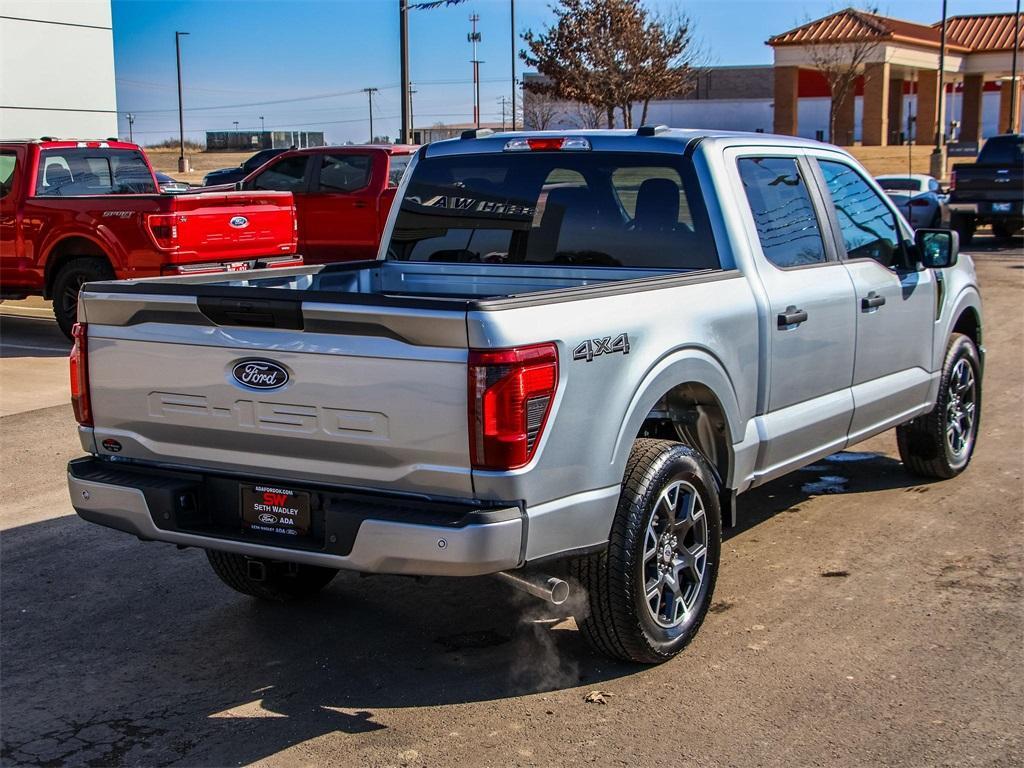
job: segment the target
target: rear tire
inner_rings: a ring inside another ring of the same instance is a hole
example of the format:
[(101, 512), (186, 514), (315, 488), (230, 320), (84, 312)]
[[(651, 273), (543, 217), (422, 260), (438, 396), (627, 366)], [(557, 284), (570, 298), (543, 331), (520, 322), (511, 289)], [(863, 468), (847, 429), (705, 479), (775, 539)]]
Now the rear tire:
[(1017, 222), (1003, 221), (992, 223), (992, 230), (995, 237), (1001, 240), (1008, 240), (1012, 239), (1015, 233), (1020, 227), (1015, 225)]
[(927, 414), (897, 427), (897, 443), (902, 462), (911, 473), (925, 477), (947, 479), (955, 476), (968, 467), (975, 446), (981, 410), (981, 382), (979, 357), (973, 341), (967, 336), (954, 333), (950, 339), (940, 381), (939, 394), (935, 407)]
[(293, 602), (311, 597), (323, 589), (337, 574), (337, 569), (301, 564), (287, 563), (220, 551), (206, 550), (207, 558), (216, 575), (228, 586), (241, 593), (272, 602)]
[(105, 259), (94, 257), (79, 257), (69, 261), (60, 268), (54, 280), (52, 293), (54, 314), (61, 331), (70, 339), (73, 326), (77, 321), (78, 295), (82, 285), (88, 282), (114, 279), (113, 270)]
[(961, 248), (969, 245), (972, 241), (976, 226), (974, 217), (969, 215), (961, 214), (952, 214), (949, 227), (958, 233)]
[(701, 455), (685, 445), (667, 440), (637, 439), (629, 459), (607, 550), (572, 561), (570, 573), (586, 593), (588, 610), (575, 617), (582, 634), (597, 651), (614, 658), (652, 665), (673, 658), (693, 639), (705, 617), (712, 598), (720, 553), (721, 521), (718, 484), (715, 475)]

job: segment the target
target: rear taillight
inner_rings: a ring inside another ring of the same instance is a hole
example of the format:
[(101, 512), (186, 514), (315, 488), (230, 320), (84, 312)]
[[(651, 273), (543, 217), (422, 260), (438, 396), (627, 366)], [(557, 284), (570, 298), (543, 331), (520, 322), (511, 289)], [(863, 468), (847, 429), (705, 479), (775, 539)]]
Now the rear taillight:
[(87, 326), (83, 323), (76, 323), (72, 329), (73, 346), (69, 357), (70, 373), (71, 399), (75, 417), (79, 424), (85, 426), (93, 426), (89, 389), (87, 354)]
[(910, 205), (913, 207), (926, 207), (930, 205), (930, 201), (924, 198), (916, 198), (910, 201)]
[(469, 392), (470, 451), (474, 469), (507, 470), (524, 466), (532, 459), (549, 415), (558, 382), (558, 362), (557, 347), (553, 342), (523, 347), (491, 350), (471, 350), (469, 357)]
[(955, 169), (953, 169), (950, 174), (950, 182), (948, 186), (948, 191), (953, 191), (956, 187), (956, 181), (957, 173)]
[(154, 214), (147, 217), (147, 225), (152, 238), (157, 247), (166, 250), (172, 250), (177, 247), (177, 240), (178, 236), (176, 215)]

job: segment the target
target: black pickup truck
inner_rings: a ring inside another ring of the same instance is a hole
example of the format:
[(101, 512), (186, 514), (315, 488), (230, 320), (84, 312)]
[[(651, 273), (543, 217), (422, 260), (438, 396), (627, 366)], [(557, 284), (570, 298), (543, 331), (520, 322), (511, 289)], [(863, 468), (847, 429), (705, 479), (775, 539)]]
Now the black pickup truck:
[(954, 165), (951, 175), (949, 203), (952, 228), (959, 232), (961, 245), (968, 245), (978, 225), (991, 224), (994, 234), (1000, 238), (1009, 238), (1024, 226), (1024, 134), (1006, 134), (988, 138), (975, 163)]

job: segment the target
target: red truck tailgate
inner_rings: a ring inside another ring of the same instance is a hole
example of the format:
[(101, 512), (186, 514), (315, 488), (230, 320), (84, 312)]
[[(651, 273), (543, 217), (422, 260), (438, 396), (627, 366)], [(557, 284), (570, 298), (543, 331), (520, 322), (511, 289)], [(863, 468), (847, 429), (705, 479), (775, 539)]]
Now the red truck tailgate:
[(291, 192), (241, 192), (230, 191), (177, 195), (172, 198), (175, 222), (177, 247), (171, 261), (193, 261), (199, 253), (203, 261), (219, 261), (293, 253), (296, 249), (295, 207)]

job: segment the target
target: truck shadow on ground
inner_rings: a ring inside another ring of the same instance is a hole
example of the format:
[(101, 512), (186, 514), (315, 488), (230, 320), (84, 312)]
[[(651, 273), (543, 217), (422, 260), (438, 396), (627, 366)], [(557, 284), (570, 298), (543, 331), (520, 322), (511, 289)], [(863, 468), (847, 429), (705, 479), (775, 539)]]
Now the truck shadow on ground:
[[(423, 583), (412, 579), (341, 574), (318, 599), (290, 606), (264, 604), (233, 593), (216, 580), (200, 552), (150, 544), (66, 516), (5, 531), (2, 538), (2, 696), (5, 707), (2, 760), (5, 764), (163, 764), (216, 765), (249, 763), (325, 733), (364, 733), (386, 728), (376, 710), (459, 704), (601, 683), (624, 675), (644, 674), (642, 667), (612, 662), (591, 652), (562, 611), (519, 594), (491, 579), (436, 579)], [(850, 493), (917, 485), (895, 460), (874, 454), (845, 454), (856, 459), (824, 463), (741, 496), (741, 532), (776, 514), (794, 509), (825, 486), (809, 486), (823, 478)]]
[(67, 357), (71, 348), (71, 344), (59, 329), (54, 319), (42, 317), (24, 317), (9, 315), (0, 315), (0, 358), (43, 357)]

